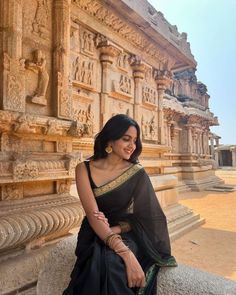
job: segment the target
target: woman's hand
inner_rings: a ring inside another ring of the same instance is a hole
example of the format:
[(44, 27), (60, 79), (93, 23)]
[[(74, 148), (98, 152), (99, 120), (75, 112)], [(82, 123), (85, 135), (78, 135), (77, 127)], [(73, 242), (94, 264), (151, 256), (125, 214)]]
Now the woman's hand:
[(94, 216), (99, 220), (103, 221), (106, 225), (110, 226), (108, 222), (108, 220), (105, 216), (103, 212), (99, 211), (94, 211)]
[(138, 261), (132, 251), (126, 251), (128, 252), (120, 253), (119, 254), (122, 258), (123, 259), (126, 266), (126, 270), (127, 274), (128, 285), (130, 288), (137, 287), (145, 287), (146, 282), (145, 277), (145, 275)]

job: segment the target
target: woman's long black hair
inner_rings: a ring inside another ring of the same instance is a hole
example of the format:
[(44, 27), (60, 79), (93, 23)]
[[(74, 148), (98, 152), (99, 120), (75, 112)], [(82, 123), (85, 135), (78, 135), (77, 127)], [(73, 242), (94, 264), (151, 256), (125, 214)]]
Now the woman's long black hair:
[(128, 116), (123, 114), (118, 114), (109, 119), (106, 123), (101, 131), (96, 135), (94, 147), (94, 154), (92, 157), (93, 160), (95, 160), (108, 157), (107, 156), (107, 151), (106, 153), (105, 149), (107, 146), (109, 141), (112, 141), (120, 139), (125, 133), (128, 129), (129, 127), (133, 126), (136, 128), (137, 132), (136, 148), (132, 154), (128, 161), (132, 163), (136, 163), (138, 162), (138, 158), (141, 153), (142, 149), (142, 146), (140, 138), (140, 128), (137, 122)]

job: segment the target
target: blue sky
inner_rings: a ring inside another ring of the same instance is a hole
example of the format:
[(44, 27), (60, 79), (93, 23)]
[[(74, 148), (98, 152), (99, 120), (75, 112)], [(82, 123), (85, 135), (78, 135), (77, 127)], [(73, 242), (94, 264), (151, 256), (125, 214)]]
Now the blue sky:
[(157, 10), (162, 12), (168, 21), (173, 25), (177, 25), (179, 32), (186, 32), (188, 35), (188, 40), (191, 45), (191, 50), (198, 64), (196, 73), (198, 80), (206, 84), (210, 97), (210, 110), (219, 118), (220, 126), (210, 128), (213, 132), (221, 136), (220, 144), (236, 144), (236, 0), (148, 0)]

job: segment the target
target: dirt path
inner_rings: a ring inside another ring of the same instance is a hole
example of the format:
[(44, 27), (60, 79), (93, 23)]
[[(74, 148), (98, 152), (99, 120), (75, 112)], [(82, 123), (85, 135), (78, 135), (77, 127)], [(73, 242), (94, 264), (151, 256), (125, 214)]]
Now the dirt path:
[(227, 193), (209, 192), (205, 191), (203, 192), (188, 192), (180, 195), (180, 203), (187, 206), (200, 214), (206, 220), (205, 224), (180, 238), (172, 243), (172, 251), (179, 262), (185, 264), (213, 273), (217, 274), (236, 281), (236, 192)]

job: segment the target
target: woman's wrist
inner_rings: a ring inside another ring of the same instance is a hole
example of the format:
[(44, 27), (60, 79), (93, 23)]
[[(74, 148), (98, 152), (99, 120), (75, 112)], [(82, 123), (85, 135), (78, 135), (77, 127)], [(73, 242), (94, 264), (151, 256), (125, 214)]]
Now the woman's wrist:
[(117, 226), (112, 226), (111, 228), (112, 232), (117, 234), (121, 234), (121, 229), (120, 225), (115, 225)]

